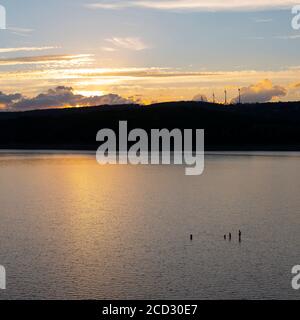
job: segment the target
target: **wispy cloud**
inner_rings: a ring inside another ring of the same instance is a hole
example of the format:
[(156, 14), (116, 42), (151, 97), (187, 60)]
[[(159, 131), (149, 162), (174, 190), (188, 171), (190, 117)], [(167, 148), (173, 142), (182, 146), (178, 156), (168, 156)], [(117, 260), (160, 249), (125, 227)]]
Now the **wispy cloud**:
[(87, 4), (86, 6), (93, 9), (120, 9), (133, 7), (140, 8), (144, 8), (162, 10), (196, 10), (203, 11), (248, 10), (263, 10), (271, 8), (290, 8), (291, 5), (298, 4), (299, 0), (241, 0), (237, 1), (219, 0), (145, 0), (102, 0), (104, 1)]
[(269, 18), (270, 19), (265, 18), (267, 19), (254, 19), (254, 22), (257, 23), (269, 23), (273, 21), (273, 19)]
[(4, 58), (0, 59), (0, 66), (4, 66), (25, 65), (32, 65), (37, 64), (35, 65), (46, 64), (63, 64), (70, 63), (75, 64), (88, 63), (92, 61), (92, 56), (94, 55), (86, 54), (79, 54), (75, 55), (55, 55), (33, 56), (28, 57), (8, 58)]
[(137, 37), (127, 37), (123, 38), (119, 37), (112, 37), (114, 38), (106, 39), (106, 41), (113, 47), (105, 48), (110, 50), (111, 51), (118, 49), (123, 49), (135, 51), (140, 51), (149, 48), (143, 41), (143, 40)]
[(252, 40), (264, 40), (265, 38), (266, 37), (258, 36), (255, 36), (251, 37), (247, 37), (247, 39)]
[[(110, 69), (100, 68), (88, 69), (84, 68), (78, 69), (73, 69), (63, 70), (63, 74), (58, 77), (60, 78), (64, 76), (69, 79), (74, 78), (87, 79), (94, 79), (107, 77), (108, 78), (129, 78), (127, 77), (134, 78), (169, 78), (192, 77), (203, 77), (217, 75), (222, 75), (222, 72), (203, 72), (199, 71), (192, 72), (181, 70), (175, 70), (168, 68), (158, 68), (154, 67), (150, 68), (136, 68), (114, 68)], [(46, 75), (49, 76), (49, 71), (47, 71)], [(59, 72), (61, 71), (57, 70), (55, 73)]]
[(281, 36), (277, 36), (273, 37), (276, 39), (287, 40), (292, 40), (299, 39), (300, 37), (299, 33), (298, 35), (291, 35)]
[(108, 47), (102, 47), (102, 50), (108, 52), (114, 52), (118, 50), (116, 48)]
[(21, 52), (25, 52), (42, 51), (56, 49), (59, 47), (47, 46), (43, 46), (45, 47), (26, 47), (8, 48), (0, 48), (0, 53), (4, 53)]
[[(296, 35), (282, 35), (272, 36), (271, 39), (288, 40), (293, 40), (300, 39), (300, 35), (298, 34)], [(261, 36), (255, 36), (251, 37), (247, 37), (246, 39), (253, 40), (264, 40), (268, 39), (268, 38)]]
[(7, 30), (11, 32), (11, 33), (16, 35), (25, 37), (31, 35), (32, 32), (34, 32), (34, 29), (29, 28), (13, 27), (8, 27)]

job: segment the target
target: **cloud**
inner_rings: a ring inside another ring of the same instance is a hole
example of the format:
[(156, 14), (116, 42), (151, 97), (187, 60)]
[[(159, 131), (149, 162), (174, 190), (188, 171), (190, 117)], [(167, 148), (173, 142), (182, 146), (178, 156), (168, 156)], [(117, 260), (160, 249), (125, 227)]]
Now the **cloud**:
[(300, 37), (300, 35), (288, 35), (286, 36), (277, 36), (273, 37), (276, 39), (287, 40), (292, 40), (299, 39)]
[(49, 46), (45, 46), (43, 47), (27, 47), (9, 48), (0, 48), (0, 53), (4, 53), (19, 52), (37, 51), (49, 50), (53, 49), (57, 49), (58, 47)]
[[(287, 40), (293, 40), (300, 39), (300, 35), (280, 35), (278, 36), (273, 36), (272, 39)], [(254, 40), (264, 40), (268, 38), (261, 36), (254, 36), (252, 37), (248, 37), (245, 39)]]
[(102, 47), (102, 50), (108, 52), (114, 52), (118, 50), (116, 48), (108, 47)]
[(148, 48), (148, 47), (140, 38), (136, 37), (128, 37), (122, 38), (118, 37), (114, 37), (110, 39), (106, 39), (106, 41), (110, 43), (113, 47), (114, 48), (109, 47), (110, 51), (116, 50), (116, 48), (120, 49), (124, 49), (136, 51), (140, 51)]
[(230, 11), (237, 10), (235, 11), (257, 10), (289, 8), (290, 9), (292, 5), (298, 4), (299, 0), (241, 0), (237, 1), (219, 0), (103, 0), (100, 2), (87, 4), (86, 7), (93, 9), (107, 9), (111, 10), (115, 9), (132, 8), (141, 8), (161, 10), (173, 10), (178, 11), (182, 10), (215, 11)]
[(94, 95), (101, 95), (97, 92), (116, 92), (122, 96), (127, 97), (135, 95), (143, 95), (143, 101), (153, 101), (188, 100), (199, 93), (204, 94), (211, 100), (213, 90), (216, 96), (216, 101), (224, 101), (224, 87), (228, 88), (228, 97), (233, 98), (237, 95), (237, 87), (247, 87), (251, 84), (255, 84), (264, 79), (269, 79), (274, 83), (279, 84), (288, 90), (288, 94), (280, 99), (287, 101), (299, 101), (299, 89), (291, 87), (299, 82), (299, 76), (300, 66), (291, 66), (274, 70), (249, 70), (245, 69), (221, 70), (190, 71), (190, 69), (175, 68), (145, 67), (109, 68), (89, 67), (62, 65), (55, 66), (51, 64), (39, 68), (35, 66), (21, 70), (0, 70), (0, 90), (9, 93), (18, 92), (31, 97), (43, 92), (52, 87), (67, 85), (76, 89), (75, 93), (92, 96), (92, 92), (96, 92)]
[(8, 27), (8, 30), (18, 32), (30, 33), (34, 31), (34, 29), (27, 28), (13, 27)]
[(248, 37), (245, 39), (254, 40), (265, 40), (265, 37), (257, 36), (253, 36), (255, 37)]
[(4, 58), (0, 59), (0, 66), (4, 66), (25, 65), (37, 64), (64, 63), (77, 63), (75, 64), (90, 62), (92, 61), (92, 56), (94, 55), (88, 54), (78, 54), (76, 55), (55, 55), (33, 56), (28, 57), (8, 58)]
[(267, 19), (254, 19), (254, 22), (257, 23), (269, 23), (273, 21), (273, 19), (269, 18), (270, 19), (265, 18)]
[(202, 94), (196, 94), (198, 95), (194, 96), (193, 101), (202, 102), (207, 102), (208, 100), (206, 95)]
[(8, 30), (13, 34), (24, 37), (30, 36), (33, 31), (34, 33), (34, 29), (27, 28), (13, 27), (8, 27), (7, 30)]
[[(64, 70), (64, 75), (68, 77), (85, 78), (122, 77), (145, 78), (161, 78), (200, 77), (209, 77), (215, 75), (222, 75), (222, 72), (193, 72), (178, 70), (179, 69), (174, 70), (167, 68), (152, 67), (146, 68), (137, 68), (133, 67), (131, 68), (115, 68), (107, 69), (103, 68), (85, 69), (82, 68), (80, 69)], [(1, 80), (1, 73), (0, 78)]]
[[(261, 81), (256, 84), (241, 88), (241, 101), (244, 103), (261, 103), (268, 102), (275, 98), (286, 96), (287, 92), (287, 91), (284, 87), (277, 85), (273, 85), (273, 84), (270, 80), (266, 79), (262, 81)], [(232, 103), (236, 103), (239, 101), (239, 97), (237, 97), (232, 100)]]
[(64, 86), (60, 86), (53, 89), (49, 89), (46, 93), (42, 93), (32, 98), (27, 98), (19, 94), (11, 95), (6, 95), (0, 92), (0, 104), (4, 105), (7, 110), (18, 111), (37, 109), (60, 108), (64, 107), (89, 106), (112, 105), (129, 104), (133, 102), (129, 100), (124, 98), (123, 98), (118, 95), (114, 94), (110, 94), (101, 96), (97, 96), (87, 97), (80, 94), (75, 94), (73, 88)]
[(13, 94), (6, 94), (0, 91), (0, 109), (6, 108), (8, 106), (14, 103), (15, 102), (19, 101), (23, 98), (21, 94), (17, 93)]

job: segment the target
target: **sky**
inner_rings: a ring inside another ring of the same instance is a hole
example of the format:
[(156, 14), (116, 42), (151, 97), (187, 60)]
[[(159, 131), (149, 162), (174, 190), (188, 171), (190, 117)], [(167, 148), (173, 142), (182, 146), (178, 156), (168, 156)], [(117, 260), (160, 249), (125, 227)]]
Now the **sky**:
[(0, 30), (0, 110), (23, 110), (40, 108), (127, 103), (132, 101), (145, 104), (157, 102), (184, 100), (205, 100), (212, 101), (214, 92), (216, 102), (224, 102), (224, 91), (226, 88), (229, 101), (236, 102), (239, 87), (243, 102), (292, 101), (300, 100), (300, 30), (292, 29), (292, 20), (297, 18), (291, 8), (300, 1), (278, 0), (120, 0), (0, 0), (6, 11), (6, 30)]

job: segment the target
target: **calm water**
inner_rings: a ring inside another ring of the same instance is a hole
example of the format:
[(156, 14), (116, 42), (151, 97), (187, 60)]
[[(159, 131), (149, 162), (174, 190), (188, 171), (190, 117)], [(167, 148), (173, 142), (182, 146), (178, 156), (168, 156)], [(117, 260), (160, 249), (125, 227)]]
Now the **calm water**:
[[(0, 263), (7, 268), (7, 290), (0, 292), (1, 299), (57, 299), (153, 299), (157, 298), (180, 299), (251, 299), (282, 298), (300, 299), (300, 293), (291, 289), (291, 267), (300, 263), (300, 154), (281, 156), (274, 154), (231, 155), (207, 155), (205, 173), (199, 177), (188, 177), (184, 175), (184, 168), (179, 166), (98, 166), (94, 155), (48, 154), (9, 154), (2, 151), (0, 158)], [(232, 242), (223, 241), (223, 234), (233, 232)], [(238, 229), (242, 229), (243, 239), (240, 245), (237, 240)], [(194, 233), (194, 240), (190, 243), (189, 234)]]

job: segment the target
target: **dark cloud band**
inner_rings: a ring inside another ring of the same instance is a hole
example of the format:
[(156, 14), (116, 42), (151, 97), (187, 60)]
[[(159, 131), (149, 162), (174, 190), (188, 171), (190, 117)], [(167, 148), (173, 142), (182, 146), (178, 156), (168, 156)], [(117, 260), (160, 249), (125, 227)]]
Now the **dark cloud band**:
[(0, 92), (0, 104), (7, 110), (16, 111), (20, 111), (36, 109), (63, 108), (61, 107), (89, 106), (112, 105), (127, 104), (132, 103), (132, 101), (115, 94), (110, 94), (101, 96), (97, 96), (87, 97), (79, 94), (75, 94), (72, 87), (59, 86), (54, 89), (50, 89), (45, 93), (40, 94), (35, 97), (31, 98), (27, 98), (19, 94), (6, 95)]

